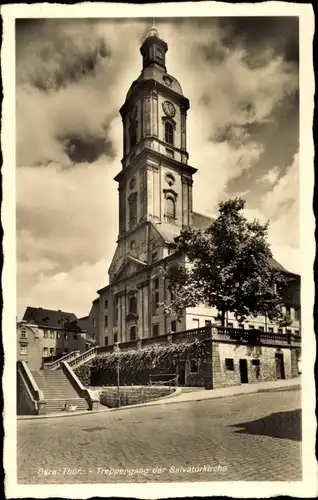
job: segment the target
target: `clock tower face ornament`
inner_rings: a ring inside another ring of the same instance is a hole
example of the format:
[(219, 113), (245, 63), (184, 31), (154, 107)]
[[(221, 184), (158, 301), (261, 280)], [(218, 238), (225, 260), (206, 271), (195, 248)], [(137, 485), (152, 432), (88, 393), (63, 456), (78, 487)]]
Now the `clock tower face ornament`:
[(169, 101), (165, 101), (164, 103), (163, 101), (162, 107), (165, 114), (170, 117), (174, 117), (176, 112), (174, 105)]

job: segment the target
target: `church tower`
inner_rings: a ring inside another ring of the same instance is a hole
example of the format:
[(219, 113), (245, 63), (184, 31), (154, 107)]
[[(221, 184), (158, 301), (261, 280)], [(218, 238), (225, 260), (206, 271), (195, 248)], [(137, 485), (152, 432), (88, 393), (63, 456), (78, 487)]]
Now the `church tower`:
[[(166, 61), (168, 45), (160, 36), (156, 28), (152, 28), (140, 48), (142, 59), (142, 70), (140, 75), (132, 84), (126, 96), (125, 102), (120, 110), (123, 126), (123, 148), (122, 169), (115, 179), (118, 183), (119, 199), (119, 227), (117, 251), (109, 272), (110, 280), (127, 255), (131, 255), (147, 264), (151, 263), (151, 238), (149, 226), (154, 226), (165, 240), (178, 235), (182, 227), (191, 225), (192, 203), (192, 175), (197, 171), (188, 164), (188, 156), (186, 138), (186, 125), (189, 100), (184, 96), (179, 81), (167, 72)], [(160, 259), (166, 256), (164, 244), (155, 257)]]

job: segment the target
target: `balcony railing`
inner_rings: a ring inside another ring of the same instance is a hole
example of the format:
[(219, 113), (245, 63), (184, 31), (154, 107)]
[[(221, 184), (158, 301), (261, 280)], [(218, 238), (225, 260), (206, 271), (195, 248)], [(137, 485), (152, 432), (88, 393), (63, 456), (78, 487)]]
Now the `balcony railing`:
[[(135, 350), (141, 348), (145, 348), (155, 344), (164, 344), (171, 342), (191, 341), (197, 339), (201, 340), (210, 339), (218, 341), (236, 341), (234, 342), (250, 345), (287, 345), (300, 346), (301, 340), (300, 336), (289, 333), (285, 334), (266, 332), (256, 329), (245, 330), (213, 325), (209, 325), (204, 327), (178, 332), (173, 332), (153, 337), (124, 342), (118, 344), (121, 351)], [(114, 348), (113, 344), (108, 346), (95, 346), (89, 350), (81, 354), (68, 359), (67, 361), (70, 367), (76, 368), (97, 356), (102, 356), (112, 352)], [(54, 363), (66, 360), (62, 358)]]

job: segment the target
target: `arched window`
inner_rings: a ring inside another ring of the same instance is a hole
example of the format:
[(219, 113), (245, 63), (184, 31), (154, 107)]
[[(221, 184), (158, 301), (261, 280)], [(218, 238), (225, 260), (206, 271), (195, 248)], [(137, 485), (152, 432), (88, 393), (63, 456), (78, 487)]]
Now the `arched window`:
[(165, 142), (171, 145), (173, 145), (174, 141), (174, 137), (173, 136), (174, 132), (173, 130), (173, 126), (171, 123), (167, 122), (165, 124)]
[(166, 208), (165, 212), (167, 217), (173, 219), (175, 219), (175, 200), (170, 196), (166, 198)]

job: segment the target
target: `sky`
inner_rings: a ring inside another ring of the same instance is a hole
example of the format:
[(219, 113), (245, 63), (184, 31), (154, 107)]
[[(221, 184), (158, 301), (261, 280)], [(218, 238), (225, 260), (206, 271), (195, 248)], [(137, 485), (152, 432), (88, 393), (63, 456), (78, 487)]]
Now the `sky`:
[[(108, 283), (108, 268), (115, 250), (118, 227), (117, 183), (113, 179), (121, 168), (123, 137), (119, 112), (131, 83), (140, 75), (142, 61), (139, 49), (152, 24), (150, 19), (103, 20), (59, 19), (16, 21), (16, 114), (17, 314), (21, 318), (27, 306), (57, 309), (75, 313), (79, 317), (88, 314), (97, 290)], [(188, 163), (199, 170), (194, 177), (193, 197), (194, 211), (215, 216), (219, 202), (238, 195), (246, 199), (246, 217), (270, 221), (269, 239), (274, 257), (290, 271), (300, 272), (299, 251), (299, 223), (298, 23), (297, 18), (174, 18), (157, 20), (158, 33), (168, 43), (167, 72), (177, 78), (190, 102), (187, 123), (187, 146), (190, 157)]]

